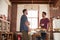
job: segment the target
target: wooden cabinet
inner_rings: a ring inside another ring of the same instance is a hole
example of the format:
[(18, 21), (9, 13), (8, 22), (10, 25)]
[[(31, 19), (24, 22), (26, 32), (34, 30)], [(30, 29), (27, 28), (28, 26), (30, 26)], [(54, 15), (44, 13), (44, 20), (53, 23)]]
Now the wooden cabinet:
[(0, 32), (0, 40), (13, 40), (13, 33), (11, 32), (7, 33), (3, 32)]

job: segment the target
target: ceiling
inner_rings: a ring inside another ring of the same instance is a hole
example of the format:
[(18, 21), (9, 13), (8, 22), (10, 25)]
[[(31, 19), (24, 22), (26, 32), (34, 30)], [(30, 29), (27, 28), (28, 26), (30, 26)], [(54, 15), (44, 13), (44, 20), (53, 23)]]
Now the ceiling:
[(10, 3), (22, 4), (53, 4), (58, 0), (9, 0), (12, 2)]

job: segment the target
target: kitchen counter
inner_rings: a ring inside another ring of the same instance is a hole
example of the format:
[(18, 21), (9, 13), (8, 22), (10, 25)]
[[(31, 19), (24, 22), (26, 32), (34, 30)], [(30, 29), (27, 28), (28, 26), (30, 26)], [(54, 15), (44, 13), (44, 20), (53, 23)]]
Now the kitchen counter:
[(60, 33), (60, 31), (53, 31), (53, 33)]

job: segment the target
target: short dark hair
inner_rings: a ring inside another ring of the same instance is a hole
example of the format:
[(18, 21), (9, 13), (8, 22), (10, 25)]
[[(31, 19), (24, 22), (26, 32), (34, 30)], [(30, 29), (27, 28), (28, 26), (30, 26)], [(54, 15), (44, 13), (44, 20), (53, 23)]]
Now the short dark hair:
[(27, 12), (27, 9), (23, 9), (23, 14), (26, 10)]
[(46, 15), (46, 12), (41, 12), (45, 15)]

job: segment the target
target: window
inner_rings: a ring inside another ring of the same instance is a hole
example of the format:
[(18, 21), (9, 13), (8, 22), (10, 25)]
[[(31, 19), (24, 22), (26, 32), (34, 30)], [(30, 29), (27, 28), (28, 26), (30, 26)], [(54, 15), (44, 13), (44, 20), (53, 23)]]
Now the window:
[[(43, 11), (47, 13), (47, 16), (45, 17), (50, 18), (49, 7), (49, 5), (47, 4), (40, 4), (39, 6), (39, 10), (32, 10), (28, 10), (28, 15), (27, 16), (30, 23), (30, 26), (28, 26), (32, 29), (35, 29), (39, 27), (39, 22), (42, 17), (42, 13)], [(39, 11), (39, 14), (38, 12)], [(38, 15), (39, 15), (39, 16), (38, 17)]]
[[(15, 30), (20, 31), (20, 20), (21, 20), (21, 16), (24, 14), (22, 12), (23, 9), (28, 9), (28, 15), (27, 16), (28, 16), (28, 19), (30, 23), (30, 28), (33, 29), (40, 27), (38, 22), (40, 22), (40, 19), (42, 18), (42, 13), (44, 11), (47, 13), (47, 17), (50, 18), (50, 9), (49, 9), (50, 7), (49, 7), (49, 4), (33, 4), (32, 7), (31, 4), (22, 4), (22, 5), (20, 4), (18, 5), (18, 9), (17, 9), (17, 29)], [(38, 5), (38, 6), (35, 6), (35, 5)], [(31, 8), (33, 8), (31, 9)], [(38, 12), (38, 11), (40, 11)], [(39, 6), (39, 7), (38, 6)], [(33, 9), (33, 10), (32, 10)]]
[(47, 13), (46, 17), (49, 18), (50, 18), (50, 11), (49, 7), (50, 9), (49, 4), (40, 4), (39, 7), (39, 19), (43, 18), (42, 17), (42, 13), (43, 11)]
[(38, 10), (28, 10), (28, 15), (27, 16), (30, 23), (30, 26), (28, 26), (32, 29), (34, 29), (38, 28)]

